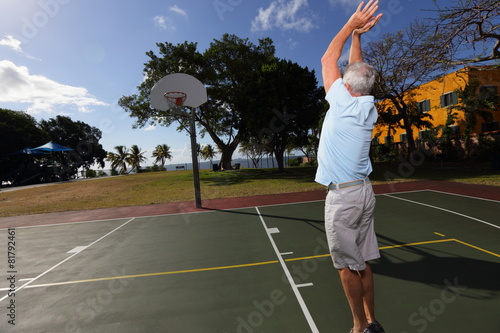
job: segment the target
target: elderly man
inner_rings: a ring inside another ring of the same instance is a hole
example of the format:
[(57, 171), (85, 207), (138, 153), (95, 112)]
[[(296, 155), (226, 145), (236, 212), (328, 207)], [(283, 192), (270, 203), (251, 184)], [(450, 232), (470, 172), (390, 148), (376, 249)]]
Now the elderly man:
[[(374, 229), (373, 217), (375, 202), (373, 190), (368, 177), (372, 170), (369, 154), (373, 128), (378, 116), (374, 103), (374, 97), (370, 95), (375, 79), (375, 72), (372, 66), (362, 62), (361, 35), (371, 29), (381, 18), (382, 14), (375, 16), (378, 6), (378, 1), (370, 0), (366, 5), (362, 2), (339, 33), (334, 37), (322, 59), (322, 72), (327, 101), (331, 105), (323, 123), (318, 154), (318, 168), (315, 181), (329, 187), (325, 203), (325, 225), (328, 242), (334, 266), (339, 271), (341, 282), (351, 309), (353, 318), (353, 328), (350, 332), (383, 333), (385, 329), (375, 320), (374, 307), (374, 288), (372, 272), (368, 261), (380, 257)], [(352, 40), (349, 61), (342, 78), (338, 63), (346, 42), (352, 35)]]

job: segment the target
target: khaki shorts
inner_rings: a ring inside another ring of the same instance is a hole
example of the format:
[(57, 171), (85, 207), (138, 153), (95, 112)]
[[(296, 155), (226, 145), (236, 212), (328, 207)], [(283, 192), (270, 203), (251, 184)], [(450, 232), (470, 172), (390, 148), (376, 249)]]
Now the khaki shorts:
[(337, 190), (329, 190), (325, 202), (325, 226), (328, 243), (334, 266), (337, 269), (347, 268), (357, 271), (364, 270), (366, 266), (365, 262), (375, 259), (380, 258), (379, 250), (374, 228), (374, 218), (375, 198), (371, 183), (368, 181), (363, 184), (344, 188)]

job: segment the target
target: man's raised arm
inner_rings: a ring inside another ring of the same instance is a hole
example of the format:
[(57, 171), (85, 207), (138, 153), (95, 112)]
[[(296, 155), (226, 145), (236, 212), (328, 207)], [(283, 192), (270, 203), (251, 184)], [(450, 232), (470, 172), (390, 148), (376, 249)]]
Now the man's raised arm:
[[(341, 55), (346, 42), (353, 33), (359, 28), (361, 32), (367, 26), (371, 24), (367, 31), (381, 18), (381, 13), (376, 17), (373, 16), (378, 8), (378, 1), (370, 0), (363, 9), (364, 2), (361, 2), (356, 11), (331, 42), (327, 50), (321, 59), (322, 67), (323, 85), (327, 93), (334, 81), (341, 77), (341, 73), (338, 64)], [(358, 38), (359, 46), (359, 58), (361, 54), (360, 40)], [(356, 52), (353, 56), (357, 57)]]
[(349, 58), (349, 63), (359, 62), (363, 61), (362, 57), (361, 42), (361, 35), (371, 30), (372, 27), (378, 23), (383, 14), (380, 14), (372, 20), (367, 23), (364, 27), (357, 29), (353, 31), (352, 36), (351, 46)]

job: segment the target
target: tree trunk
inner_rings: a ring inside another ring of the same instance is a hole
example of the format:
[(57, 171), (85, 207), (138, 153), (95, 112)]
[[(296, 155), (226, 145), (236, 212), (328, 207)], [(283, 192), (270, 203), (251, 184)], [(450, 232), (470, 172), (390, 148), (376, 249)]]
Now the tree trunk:
[(416, 147), (415, 142), (413, 136), (413, 132), (411, 126), (410, 120), (408, 116), (408, 107), (404, 101), (399, 101), (394, 97), (390, 97), (398, 112), (402, 117), (405, 130), (406, 130), (408, 146), (408, 158), (412, 152), (416, 150)]
[(232, 156), (238, 145), (238, 142), (234, 141), (233, 142), (227, 145), (218, 146), (221, 151), (221, 159), (219, 165), (219, 169), (222, 170), (231, 170), (232, 168), (231, 161), (232, 163)]
[(403, 121), (407, 136), (408, 148), (408, 158), (412, 152), (416, 150), (415, 140), (414, 140), (413, 136), (413, 132), (410, 121), (409, 120), (408, 113), (406, 107), (402, 108)]
[(278, 170), (279, 172), (283, 172), (285, 168), (284, 165), (284, 158), (285, 148), (279, 147), (280, 146), (275, 146), (273, 150), (274, 151), (274, 155), (276, 159), (278, 166)]

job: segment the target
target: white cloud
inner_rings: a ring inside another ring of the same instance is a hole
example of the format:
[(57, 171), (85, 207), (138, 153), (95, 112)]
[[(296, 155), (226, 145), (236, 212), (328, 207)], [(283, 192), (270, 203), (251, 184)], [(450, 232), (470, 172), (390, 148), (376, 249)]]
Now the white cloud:
[(5, 46), (17, 52), (22, 52), (21, 43), (20, 41), (16, 39), (12, 36), (7, 34), (5, 34), (3, 39), (0, 40), (0, 46)]
[(270, 30), (275, 27), (284, 30), (294, 30), (302, 32), (308, 32), (317, 27), (314, 23), (316, 19), (315, 15), (309, 10), (308, 0), (273, 0), (267, 9), (261, 8), (258, 9), (259, 14), (252, 22), (252, 26), (251, 30), (254, 32)]
[(153, 19), (154, 24), (161, 30), (169, 30), (174, 31), (177, 29), (176, 28), (171, 18), (164, 16), (162, 16), (158, 15), (160, 16), (155, 16)]
[(108, 104), (95, 98), (85, 88), (66, 85), (56, 82), (44, 76), (30, 74), (28, 68), (24, 66), (18, 66), (12, 62), (7, 60), (2, 60), (0, 63), (0, 102), (19, 103), (30, 104), (27, 110), (31, 114), (48, 113), (55, 113), (55, 106), (73, 106), (80, 112), (92, 112), (92, 106), (107, 106)]
[(174, 164), (186, 163), (186, 161), (191, 161), (191, 148), (190, 141), (185, 141), (184, 143), (184, 147), (182, 148), (175, 149), (171, 149), (171, 151), (173, 158), (169, 163)]
[(155, 125), (151, 125), (151, 123), (148, 127), (144, 128), (144, 131), (152, 131), (156, 130), (156, 126)]
[(188, 16), (186, 11), (182, 9), (176, 5), (169, 7), (169, 10), (185, 17), (187, 17)]
[(16, 52), (23, 54), (25, 57), (36, 60), (41, 60), (39, 59), (29, 55), (24, 52), (21, 46), (21, 41), (20, 41), (11, 35), (7, 34), (4, 34), (4, 38), (0, 40), (0, 46), (3, 46), (8, 48)]

